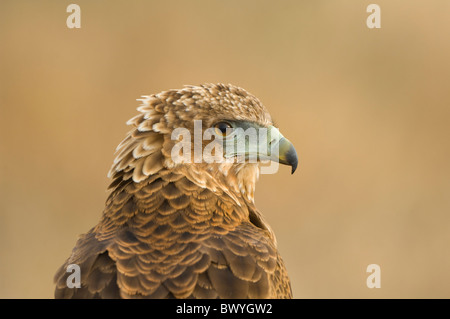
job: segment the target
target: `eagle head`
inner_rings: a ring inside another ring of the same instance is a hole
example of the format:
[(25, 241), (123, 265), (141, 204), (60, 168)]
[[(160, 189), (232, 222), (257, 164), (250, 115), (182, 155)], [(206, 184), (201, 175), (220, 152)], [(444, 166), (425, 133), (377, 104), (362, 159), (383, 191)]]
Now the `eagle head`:
[(130, 180), (137, 183), (143, 182), (156, 173), (165, 170), (185, 175), (195, 184), (216, 191), (224, 191), (234, 198), (240, 195), (253, 202), (255, 185), (259, 175), (261, 163), (280, 163), (290, 165), (294, 173), (298, 163), (297, 155), (292, 143), (287, 140), (274, 125), (269, 112), (257, 98), (243, 89), (232, 85), (216, 84), (206, 84), (198, 86), (187, 86), (182, 89), (165, 91), (139, 99), (143, 103), (137, 110), (141, 112), (126, 123), (133, 127), (126, 137), (117, 148), (117, 155), (109, 174), (113, 181), (110, 188), (114, 188), (122, 182)]

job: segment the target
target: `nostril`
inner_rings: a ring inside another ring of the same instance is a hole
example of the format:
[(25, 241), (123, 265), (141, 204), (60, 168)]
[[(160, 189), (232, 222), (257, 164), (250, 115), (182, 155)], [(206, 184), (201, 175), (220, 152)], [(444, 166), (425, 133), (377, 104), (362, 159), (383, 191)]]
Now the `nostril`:
[(268, 145), (270, 146), (268, 147), (272, 147), (274, 144), (275, 146), (278, 140), (277, 138), (272, 138), (274, 139), (271, 139)]

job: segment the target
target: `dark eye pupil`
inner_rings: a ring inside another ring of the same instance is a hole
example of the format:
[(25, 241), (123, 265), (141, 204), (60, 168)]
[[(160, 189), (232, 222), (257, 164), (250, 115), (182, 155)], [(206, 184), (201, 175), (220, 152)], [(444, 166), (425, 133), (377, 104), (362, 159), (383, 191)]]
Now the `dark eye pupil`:
[(214, 125), (214, 129), (215, 128), (217, 133), (223, 135), (221, 136), (226, 136), (228, 132), (227, 133), (227, 129), (231, 129), (232, 127), (229, 123), (225, 122), (219, 122)]
[(226, 132), (227, 128), (229, 128), (229, 125), (225, 123), (220, 123), (218, 124), (218, 128), (224, 135)]

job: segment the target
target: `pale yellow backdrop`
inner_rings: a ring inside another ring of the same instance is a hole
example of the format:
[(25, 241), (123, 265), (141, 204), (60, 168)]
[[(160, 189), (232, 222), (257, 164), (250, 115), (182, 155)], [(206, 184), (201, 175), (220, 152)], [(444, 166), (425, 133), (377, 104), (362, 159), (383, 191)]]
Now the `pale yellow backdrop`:
[[(368, 1), (264, 1), (260, 0), (126, 1), (73, 1), (81, 7), (81, 30), (66, 28), (66, 8), (70, 1), (0, 1), (0, 9), (0, 298), (50, 298), (54, 295), (52, 279), (56, 270), (69, 255), (78, 234), (85, 232), (99, 220), (107, 194), (107, 172), (112, 162), (115, 148), (127, 132), (126, 121), (136, 113), (139, 95), (206, 82), (234, 83), (255, 94), (267, 106), (281, 131), (296, 145), (300, 160), (298, 172), (291, 176), (288, 167), (281, 167), (278, 174), (261, 176), (257, 189), (257, 204), (277, 234), (278, 244), (290, 274), (295, 298), (426, 298), (431, 297), (450, 298), (450, 125), (450, 1), (377, 0), (381, 8), (381, 29), (367, 29), (366, 22)], [(366, 266), (373, 263), (381, 265), (381, 289), (369, 289), (366, 285)]]

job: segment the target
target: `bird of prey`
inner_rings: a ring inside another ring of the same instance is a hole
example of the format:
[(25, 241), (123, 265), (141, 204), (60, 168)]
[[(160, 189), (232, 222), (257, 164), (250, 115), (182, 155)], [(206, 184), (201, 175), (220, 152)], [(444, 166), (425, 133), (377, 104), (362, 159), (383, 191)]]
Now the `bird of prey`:
[[(292, 166), (292, 173), (297, 166), (298, 160), (294, 146), (273, 125), (270, 114), (258, 99), (243, 89), (232, 85), (216, 84), (198, 85), (142, 97), (138, 115), (127, 122), (133, 128), (117, 148), (117, 155), (109, 174), (112, 180), (109, 187), (111, 191), (99, 223), (85, 234), (80, 236), (70, 256), (55, 274), (55, 298), (292, 298), (291, 284), (284, 264), (277, 250), (275, 235), (254, 203), (254, 193), (262, 159), (267, 159)], [(243, 148), (228, 147), (245, 138), (241, 135), (247, 128), (266, 129), (269, 137), (266, 142), (269, 150), (277, 148), (277, 152), (263, 152), (250, 141)], [(195, 160), (195, 151), (205, 150), (212, 146), (222, 146), (222, 161)], [(68, 267), (72, 264), (79, 265), (81, 287), (68, 287)], [(201, 123), (200, 130), (205, 133), (209, 127), (215, 138), (205, 139), (189, 144), (194, 136), (195, 123)], [(191, 146), (184, 157), (172, 150), (179, 144)], [(180, 127), (191, 134), (173, 139), (172, 133)], [(252, 156), (257, 160), (247, 160)]]

